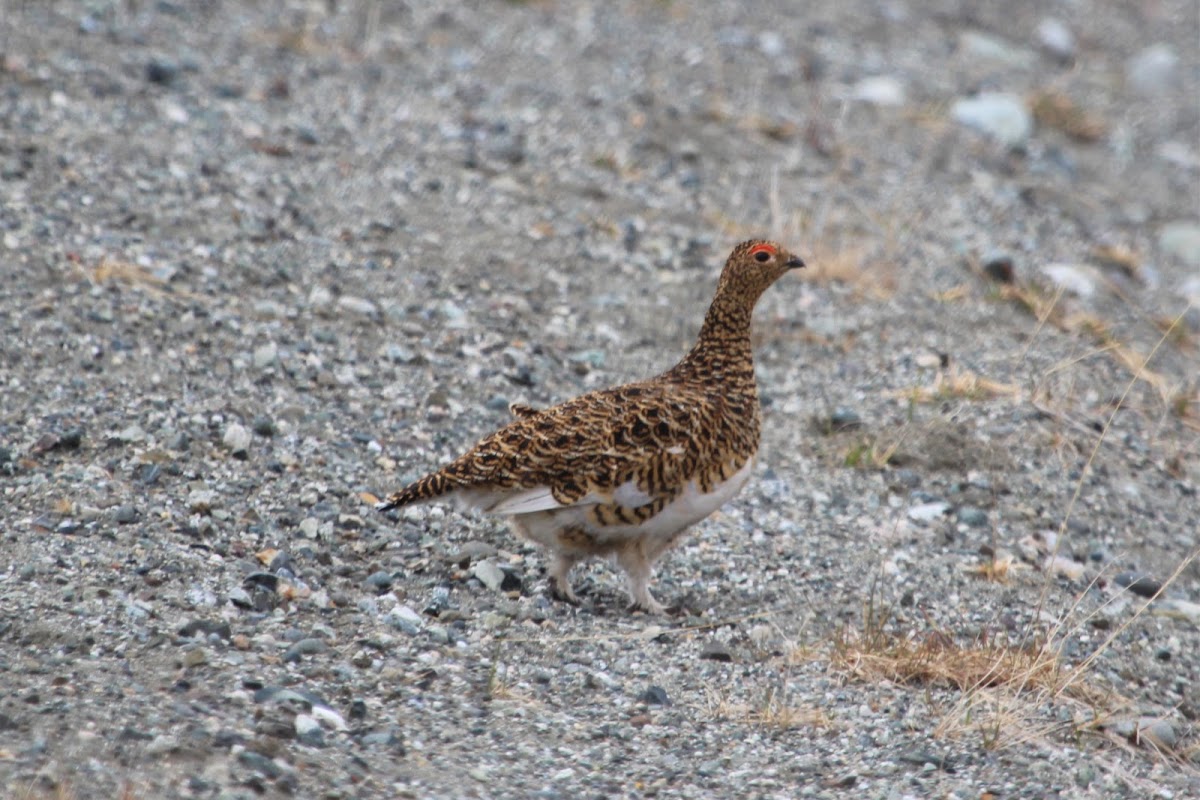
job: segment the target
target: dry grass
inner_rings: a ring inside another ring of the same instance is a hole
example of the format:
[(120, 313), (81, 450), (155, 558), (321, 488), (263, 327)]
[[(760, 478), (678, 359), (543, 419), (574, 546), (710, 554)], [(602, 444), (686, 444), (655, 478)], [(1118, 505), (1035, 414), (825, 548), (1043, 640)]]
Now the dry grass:
[(827, 727), (829, 718), (819, 709), (793, 705), (788, 700), (786, 690), (773, 686), (765, 689), (757, 702), (739, 702), (730, 698), (728, 688), (718, 690), (708, 689), (707, 713), (715, 719), (777, 730), (788, 730), (799, 728)]
[(912, 403), (927, 404), (940, 402), (951, 399), (985, 400), (999, 397), (1018, 398), (1022, 392), (1019, 387), (985, 378), (970, 370), (954, 365), (945, 370), (939, 369), (931, 385), (922, 387), (914, 387), (898, 394)]
[(896, 455), (903, 442), (903, 436), (899, 436), (895, 441), (885, 444), (881, 439), (863, 438), (851, 445), (846, 451), (842, 458), (843, 466), (854, 469), (879, 470), (886, 468)]
[(889, 609), (880, 609), (869, 599), (859, 629), (843, 629), (835, 639), (829, 655), (831, 667), (852, 679), (867, 682), (886, 681), (902, 685), (957, 690), (962, 694), (952, 708), (940, 710), (941, 720), (933, 734), (950, 739), (975, 734), (985, 748), (996, 749), (1061, 733), (1076, 734), (1075, 713), (1069, 722), (1045, 721), (1041, 712), (1049, 701), (1090, 708), (1109, 708), (1116, 698), (1112, 693), (1088, 680), (1064, 664), (1059, 653), (1062, 640), (1049, 637), (1021, 639), (983, 635), (968, 640), (937, 628), (919, 632), (895, 625)]

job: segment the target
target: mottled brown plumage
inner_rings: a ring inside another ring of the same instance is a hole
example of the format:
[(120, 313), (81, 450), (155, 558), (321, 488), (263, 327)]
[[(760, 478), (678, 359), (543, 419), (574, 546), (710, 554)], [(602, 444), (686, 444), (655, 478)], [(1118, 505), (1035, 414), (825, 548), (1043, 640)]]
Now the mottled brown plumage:
[(677, 365), (655, 378), (589, 393), (542, 411), (517, 403), (509, 408), (515, 420), (484, 439), (459, 458), (391, 495), (379, 508), (384, 510), (445, 497), (486, 512), (511, 515), (519, 533), (550, 548), (556, 556), (550, 574), (554, 595), (575, 602), (566, 574), (579, 559), (595, 555), (613, 555), (628, 575), (633, 604), (651, 612), (662, 610), (647, 590), (651, 567), (690, 525), (704, 518), (736, 493), (751, 472), (760, 439), (760, 414), (750, 341), (751, 312), (763, 291), (788, 270), (804, 264), (775, 243), (753, 239), (737, 246), (729, 256), (695, 346)]

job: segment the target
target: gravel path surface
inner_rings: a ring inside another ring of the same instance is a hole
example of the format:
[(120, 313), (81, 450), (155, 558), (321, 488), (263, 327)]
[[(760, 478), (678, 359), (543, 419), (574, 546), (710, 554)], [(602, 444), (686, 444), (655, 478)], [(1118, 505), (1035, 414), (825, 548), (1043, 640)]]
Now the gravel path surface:
[[(650, 2), (232, 2), (228, 0), (0, 0), (0, 796), (20, 798), (1198, 797), (1200, 786), (1200, 419), (1200, 5), (1196, 2)], [(625, 613), (621, 575), (602, 562), (576, 573), (579, 609), (547, 598), (543, 555), (491, 521), (432, 506), (378, 515), (370, 501), (444, 461), (505, 420), (509, 401), (540, 406), (667, 368), (691, 344), (728, 248), (752, 235), (776, 236), (810, 265), (772, 288), (757, 309), (756, 340), (765, 416), (764, 452), (751, 486), (663, 561), (654, 591), (687, 612), (672, 619)]]

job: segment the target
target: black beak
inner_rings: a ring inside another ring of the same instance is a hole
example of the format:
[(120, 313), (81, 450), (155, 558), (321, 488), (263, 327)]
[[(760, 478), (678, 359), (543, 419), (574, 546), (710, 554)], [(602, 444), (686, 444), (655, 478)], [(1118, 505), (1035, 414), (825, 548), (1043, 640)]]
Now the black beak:
[(801, 268), (805, 267), (805, 264), (799, 257), (793, 256), (785, 263), (785, 268), (792, 269)]

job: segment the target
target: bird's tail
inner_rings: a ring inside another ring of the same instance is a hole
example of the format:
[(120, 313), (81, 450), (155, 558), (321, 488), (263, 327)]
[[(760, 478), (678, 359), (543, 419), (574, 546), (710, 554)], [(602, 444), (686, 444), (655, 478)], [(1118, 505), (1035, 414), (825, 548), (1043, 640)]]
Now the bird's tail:
[(428, 475), (395, 492), (374, 506), (376, 510), (384, 512), (397, 508), (434, 499), (460, 488), (459, 483), (443, 472), (437, 472)]

